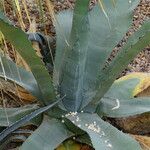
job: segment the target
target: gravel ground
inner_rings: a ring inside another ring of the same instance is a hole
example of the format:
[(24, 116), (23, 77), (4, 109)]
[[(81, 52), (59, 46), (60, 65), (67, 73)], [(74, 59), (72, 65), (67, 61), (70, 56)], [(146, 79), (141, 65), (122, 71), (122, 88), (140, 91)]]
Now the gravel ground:
[[(37, 25), (37, 31), (43, 32), (45, 34), (52, 35), (50, 36), (55, 36), (55, 30), (52, 24), (52, 22), (50, 14), (46, 5), (46, 4), (45, 0), (43, 0), (43, 3), (40, 9), (35, 2), (35, 0), (29, 0), (27, 1), (26, 2), (30, 17), (31, 20), (35, 20)], [(119, 49), (125, 42), (129, 35), (131, 35), (134, 31), (138, 29), (138, 28), (143, 22), (145, 20), (150, 17), (150, 0), (141, 0), (140, 4), (135, 11), (134, 16), (133, 24), (130, 30), (126, 35), (122, 41), (122, 42), (118, 44), (116, 48), (114, 49), (112, 54), (109, 60), (111, 60), (116, 54), (116, 53)], [(123, 75), (126, 74), (130, 72), (150, 72), (150, 47), (147, 47), (139, 54), (123, 73)], [(62, 10), (70, 8), (73, 8), (74, 4), (74, 0), (53, 0), (52, 2), (54, 5), (54, 10), (56, 13)], [(16, 25), (20, 26), (20, 25), (17, 19), (18, 14), (16, 15), (14, 14), (16, 14), (13, 9), (12, 4), (13, 3), (9, 0), (5, 0), (7, 16), (16, 23)], [(25, 12), (25, 10), (21, 4), (21, 8), (23, 16), (23, 20), (25, 25), (25, 31), (28, 31), (29, 29), (29, 21)], [(39, 13), (41, 8), (42, 8), (44, 16), (42, 17), (41, 18), (41, 13)], [(96, 4), (96, 0), (92, 0), (91, 3), (91, 7), (95, 2)]]
[[(143, 50), (134, 60), (133, 62), (129, 64), (128, 69), (126, 69), (124, 73), (133, 72), (149, 72), (150, 74), (150, 46), (149, 46)], [(143, 21), (148, 19), (149, 17), (150, 19), (150, 0), (141, 0), (141, 3), (140, 4), (135, 11), (134, 16), (133, 25), (130, 30), (127, 34), (125, 38), (127, 37), (139, 28), (143, 22)]]

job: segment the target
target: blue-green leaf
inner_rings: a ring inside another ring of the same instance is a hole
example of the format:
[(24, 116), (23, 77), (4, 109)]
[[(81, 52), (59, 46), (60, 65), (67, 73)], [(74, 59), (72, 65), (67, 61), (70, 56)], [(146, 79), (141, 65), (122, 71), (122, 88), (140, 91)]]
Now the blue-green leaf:
[(61, 100), (57, 101), (44, 107), (40, 108), (39, 108), (35, 110), (29, 114), (28, 114), (15, 122), (15, 123), (9, 126), (0, 133), (0, 143), (4, 143), (2, 142), (5, 141), (11, 134), (13, 132), (17, 129), (29, 122), (31, 120), (35, 118), (41, 114), (47, 111), (58, 103), (58, 102)]
[(99, 114), (110, 117), (125, 117), (133, 115), (142, 114), (140, 113), (150, 112), (150, 97), (142, 97), (134, 98), (133, 93), (134, 90), (139, 83), (140, 81), (141, 80), (137, 78), (139, 77), (134, 76), (136, 77), (131, 79), (119, 81), (114, 82), (114, 83), (108, 91), (104, 96), (100, 102), (97, 110)]
[(80, 114), (72, 115), (68, 115), (68, 117), (67, 117), (73, 124), (77, 126), (84, 131), (90, 136), (93, 146), (95, 149), (96, 150), (135, 150), (141, 150), (141, 148), (137, 141), (136, 141), (128, 135), (123, 133), (108, 123), (104, 121), (96, 114), (90, 114), (82, 113)]
[(136, 86), (140, 83), (140, 79), (137, 78), (139, 77), (136, 77), (131, 79), (125, 80), (121, 80), (123, 81), (116, 80), (112, 85), (105, 95), (103, 96), (106, 97), (110, 97), (115, 99), (119, 98), (117, 99), (127, 99), (134, 98), (133, 93), (134, 90)]
[(12, 125), (14, 123), (20, 119), (33, 111), (38, 108), (40, 108), (36, 105), (29, 105), (25, 106), (16, 108), (2, 108), (1, 106), (0, 111), (0, 126), (4, 127)]
[(79, 109), (82, 102), (83, 96), (83, 89), (82, 91), (84, 77), (83, 79), (83, 76), (85, 67), (87, 50), (88, 46), (89, 33), (89, 29), (88, 12), (89, 0), (83, 0), (85, 1), (77, 0), (76, 2), (74, 11), (73, 16), (72, 27), (69, 39), (69, 44), (65, 49), (65, 54), (62, 66), (62, 70), (60, 81), (60, 91), (61, 95), (66, 95), (66, 96), (63, 101), (64, 106), (69, 110), (77, 111)]
[(124, 99), (114, 99), (110, 97), (106, 97), (108, 98), (102, 98), (99, 105), (97, 109), (97, 113), (104, 116), (118, 118), (122, 117), (126, 117), (141, 114), (146, 112), (150, 112), (150, 98), (140, 98)]
[(44, 104), (48, 104), (49, 102), (55, 98), (54, 87), (53, 89), (52, 81), (47, 70), (46, 69), (44, 65), (40, 59), (36, 54), (34, 49), (32, 47), (31, 43), (28, 39), (28, 37), (21, 29), (17, 28), (11, 24), (8, 23), (4, 18), (2, 12), (0, 12), (0, 29), (5, 37), (15, 48), (22, 57), (27, 63), (31, 69), (32, 72), (34, 76), (37, 81), (39, 88), (42, 94), (42, 99)]
[[(68, 95), (69, 99), (65, 101), (70, 107), (76, 100), (75, 99), (76, 97), (81, 104), (79, 108), (86, 106), (92, 99), (96, 92), (95, 88), (99, 72), (104, 66), (106, 60), (115, 46), (123, 37), (129, 28), (132, 22), (133, 10), (139, 2), (139, 0), (134, 0), (131, 4), (126, 1), (117, 0), (114, 7), (111, 2), (104, 1), (104, 3), (108, 17), (110, 18), (109, 23), (101, 8), (99, 6), (95, 6), (88, 14), (88, 20), (86, 24), (89, 22), (90, 29), (86, 32), (88, 37), (84, 38), (80, 35), (80, 31), (76, 36), (81, 37), (83, 43), (82, 48), (86, 51), (81, 51), (84, 53), (79, 53), (81, 45), (77, 42), (74, 46), (76, 50), (68, 51), (66, 47), (71, 48), (72, 46), (69, 41), (70, 41), (69, 36), (71, 32), (72, 25), (73, 11), (64, 11), (58, 14), (57, 18), (58, 24), (56, 27), (57, 41), (56, 40), (57, 45), (56, 56), (55, 60), (56, 68), (55, 80), (55, 84), (59, 85), (65, 84), (62, 88), (62, 93)], [(62, 65), (65, 61), (70, 65)], [(80, 75), (75, 77), (75, 69), (76, 71), (76, 75)], [(74, 91), (75, 86), (78, 90)], [(83, 28), (86, 26), (83, 22)], [(72, 94), (66, 94), (71, 92)], [(64, 67), (67, 69), (62, 69)], [(79, 31), (82, 29), (81, 27)]]
[(43, 150), (41, 149), (48, 150), (54, 150), (60, 144), (65, 140), (74, 135), (69, 131), (67, 129), (64, 124), (60, 122), (61, 121), (55, 119), (51, 119), (47, 117), (45, 117), (42, 124), (40, 126), (23, 144), (20, 149), (21, 150), (28, 150), (26, 149), (35, 150)]
[(94, 97), (91, 103), (93, 104), (97, 104), (104, 95), (108, 90), (116, 79), (119, 74), (120, 73), (124, 70), (131, 61), (132, 60), (133, 60), (140, 51), (149, 44), (150, 44), (150, 39), (149, 41), (150, 35), (150, 21), (148, 21), (144, 23), (141, 28), (130, 37), (125, 45), (119, 52), (115, 58), (107, 68), (100, 72), (99, 79), (98, 83), (96, 96)]
[(85, 94), (84, 99), (82, 106), (83, 107), (88, 104), (88, 103), (94, 96), (97, 90), (97, 89), (94, 88), (97, 87), (99, 83), (98, 81), (99, 75), (105, 65), (106, 61), (110, 55), (110, 54), (115, 46), (121, 41), (124, 35), (125, 35), (132, 23), (133, 13), (134, 8), (138, 5), (139, 1), (140, 0), (134, 0), (130, 5), (128, 1), (117, 0), (116, 2), (115, 0), (115, 8), (113, 5), (110, 1), (103, 1), (103, 4), (108, 17), (108, 19), (105, 15), (101, 7), (97, 6), (93, 8), (89, 14), (89, 19), (91, 30), (88, 52), (86, 66), (85, 68), (84, 87)]
[(1, 59), (0, 72), (0, 77), (5, 78), (3, 79), (9, 80), (16, 83), (17, 84), (24, 88), (39, 100), (41, 100), (42, 99), (40, 90), (36, 81), (32, 73), (27, 71), (24, 69), (18, 66), (12, 61), (4, 56), (5, 55), (0, 54)]

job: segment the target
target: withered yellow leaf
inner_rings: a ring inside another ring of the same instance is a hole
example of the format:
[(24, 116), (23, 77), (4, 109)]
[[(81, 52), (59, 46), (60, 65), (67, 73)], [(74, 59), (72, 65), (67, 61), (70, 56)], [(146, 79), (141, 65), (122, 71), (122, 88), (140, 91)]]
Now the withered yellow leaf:
[(133, 73), (132, 73), (120, 78), (121, 79), (116, 80), (116, 82), (119, 82), (131, 79), (139, 79), (139, 82), (135, 87), (133, 91), (133, 96), (150, 96), (150, 73), (135, 72)]
[(72, 140), (67, 140), (67, 141), (61, 144), (60, 145), (56, 150), (69, 150), (67, 149), (72, 150), (81, 150), (82, 145)]

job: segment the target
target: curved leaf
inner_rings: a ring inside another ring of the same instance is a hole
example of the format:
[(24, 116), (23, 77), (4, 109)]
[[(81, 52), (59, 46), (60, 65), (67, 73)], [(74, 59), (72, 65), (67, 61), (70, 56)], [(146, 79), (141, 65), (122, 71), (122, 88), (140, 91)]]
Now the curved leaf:
[[(102, 115), (110, 117), (125, 117), (133, 115), (142, 114), (140, 113), (150, 112), (150, 97), (146, 97), (142, 98), (143, 97), (134, 98), (135, 92), (139, 91), (139, 87), (140, 87), (142, 82), (146, 81), (150, 81), (146, 79), (150, 76), (146, 75), (145, 74), (144, 78), (138, 77), (140, 76), (139, 72), (138, 74), (133, 74), (135, 73), (128, 75), (117, 80), (114, 83), (108, 91), (104, 96), (100, 102), (99, 106), (98, 107), (97, 112)], [(141, 86), (146, 89), (146, 85), (145, 87)]]
[[(80, 99), (80, 103), (82, 103), (79, 108), (86, 106), (96, 93), (95, 87), (97, 81), (98, 73), (103, 67), (107, 58), (115, 46), (123, 37), (127, 31), (132, 22), (133, 10), (139, 2), (139, 0), (135, 0), (130, 4), (126, 1), (117, 0), (115, 7), (108, 1), (104, 1), (104, 5), (106, 6), (106, 10), (111, 22), (108, 23), (108, 21), (101, 8), (97, 6), (92, 9), (89, 13), (88, 18), (89, 21), (84, 21), (87, 23), (82, 23), (83, 28), (85, 28), (85, 24), (89, 24), (90, 27), (85, 35), (87, 34), (88, 38), (82, 38), (81, 34), (82, 26), (80, 29), (75, 38), (81, 37), (82, 41), (82, 49), (79, 40), (77, 40), (78, 42), (72, 46), (69, 42), (69, 35), (71, 31), (73, 13), (70, 11), (64, 11), (59, 14), (57, 18), (59, 24), (56, 26), (57, 40), (57, 46), (55, 62), (56, 66), (56, 74), (53, 75), (57, 76), (55, 82), (55, 83), (63, 85), (61, 92), (67, 94), (70, 100), (63, 100), (68, 103), (69, 107), (74, 103), (75, 99)], [(67, 49), (64, 47), (73, 48), (77, 50), (71, 50), (66, 54)], [(65, 64), (67, 60), (68, 65), (62, 65), (64, 62)], [(63, 70), (62, 67), (66, 67)], [(109, 24), (110, 23), (111, 27), (110, 28)], [(73, 57), (71, 60), (71, 56)], [(90, 32), (90, 34), (87, 33)]]
[(64, 59), (65, 53), (64, 54), (65, 50), (65, 46), (66, 48), (68, 44), (69, 46), (69, 38), (71, 30), (72, 25), (73, 13), (71, 10), (64, 10), (66, 11), (62, 11), (56, 15), (56, 21), (58, 22), (55, 22), (56, 34), (56, 46), (55, 63), (54, 61), (55, 66), (54, 70), (53, 79), (55, 86), (59, 86), (60, 81), (59, 81), (61, 74), (61, 67), (63, 66), (61, 66)]
[(51, 50), (50, 45), (52, 43), (53, 39), (51, 37), (47, 37), (42, 34), (37, 32), (38, 33), (31, 33), (27, 34), (29, 35), (28, 39), (33, 42), (38, 42), (40, 48), (40, 52), (42, 56), (42, 59), (46, 67), (50, 74), (51, 72), (52, 74), (53, 68), (53, 58), (52, 58), (54, 54), (54, 51)]
[(107, 91), (113, 83), (119, 74), (120, 73), (121, 73), (140, 51), (149, 44), (150, 44), (150, 39), (149, 41), (150, 35), (150, 21), (147, 21), (147, 22), (143, 24), (141, 28), (130, 37), (124, 47), (119, 52), (115, 58), (107, 68), (100, 73), (99, 78), (99, 82), (98, 80), (99, 85), (97, 87), (97, 93), (91, 103), (93, 104), (97, 104)]
[(133, 73), (129, 74), (120, 78), (114, 82), (108, 91), (105, 95), (105, 97), (120, 98), (133, 98), (143, 91), (144, 90), (145, 90), (149, 87), (150, 83), (149, 84), (150, 78), (150, 74), (146, 73)]
[(65, 140), (74, 135), (69, 131), (67, 129), (63, 123), (62, 123), (58, 120), (54, 119), (50, 119), (47, 117), (45, 117), (42, 124), (40, 126), (23, 144), (20, 149), (21, 150), (28, 150), (26, 149), (35, 150), (42, 150), (40, 149), (49, 150), (54, 150), (60, 144)]
[(22, 68), (18, 66), (12, 61), (1, 54), (0, 53), (1, 61), (2, 65), (0, 65), (0, 77), (2, 77), (3, 78), (11, 81), (14, 82), (24, 88), (39, 100), (41, 100), (42, 96), (41, 98), (41, 93), (36, 81), (33, 75), (29, 72)]
[(0, 143), (3, 143), (3, 140), (4, 142), (6, 138), (13, 132), (20, 127), (24, 125), (28, 122), (44, 112), (48, 110), (57, 104), (59, 101), (57, 101), (53, 103), (41, 108), (38, 108), (38, 109), (23, 117), (19, 120), (18, 120), (13, 124), (5, 129), (0, 133)]
[(133, 14), (134, 8), (138, 5), (139, 1), (140, 0), (133, 0), (131, 4), (130, 5), (128, 1), (117, 0), (116, 2), (115, 0), (115, 8), (113, 5), (110, 1), (103, 1), (103, 4), (105, 8), (105, 12), (107, 13), (108, 19), (105, 15), (102, 9), (97, 6), (89, 13), (89, 20), (91, 29), (90, 34), (89, 48), (88, 49), (87, 60), (85, 69), (84, 86), (85, 95), (83, 100), (82, 107), (86, 106), (92, 99), (95, 96), (97, 89), (95, 89), (99, 84), (98, 80), (99, 78), (99, 74), (102, 70), (105, 65), (106, 61), (109, 57), (113, 49), (122, 39), (128, 30), (132, 23)]
[(104, 116), (116, 118), (125, 117), (141, 114), (146, 112), (150, 112), (150, 98), (142, 98), (126, 99), (118, 99), (106, 98), (102, 98), (99, 105), (97, 109), (97, 113)]
[(15, 27), (4, 20), (3, 17), (2, 12), (0, 12), (0, 29), (7, 40), (15, 47), (18, 52), (27, 63), (29, 65), (34, 76), (37, 81), (37, 82), (42, 94), (42, 100), (44, 101), (40, 101), (46, 104), (50, 103), (50, 99), (51, 100), (55, 98), (55, 95), (51, 79), (48, 73), (48, 72), (38, 56), (35, 54), (35, 50), (32, 47), (31, 42), (29, 42), (28, 37), (23, 31)]
[(83, 77), (86, 60), (86, 56), (87, 52), (89, 35), (89, 29), (88, 12), (89, 0), (85, 0), (83, 1), (77, 0), (76, 2), (74, 11), (73, 16), (72, 27), (69, 39), (69, 44), (65, 49), (64, 58), (62, 64), (62, 72), (60, 80), (60, 91), (61, 95), (66, 95), (66, 96), (63, 101), (64, 106), (69, 110), (77, 111), (80, 107), (83, 98), (83, 93), (82, 89), (83, 85)]
[(136, 78), (140, 80), (140, 82), (136, 85), (132, 91), (132, 95), (135, 96), (143, 95), (147, 96), (149, 95), (144, 94), (147, 89), (148, 91), (148, 89), (150, 86), (150, 75), (149, 73), (137, 72), (133, 72), (135, 73), (131, 73), (125, 76), (124, 76), (114, 82), (119, 82), (119, 84), (122, 80), (123, 81)]
[(83, 114), (69, 115), (67, 117), (70, 121), (81, 129), (85, 131), (90, 136), (93, 146), (95, 149), (96, 150), (106, 150), (110, 149), (115, 150), (141, 150), (141, 148), (139, 144), (133, 139), (129, 136), (123, 133), (108, 123), (104, 121), (96, 114), (91, 114), (81, 113)]
[(107, 92), (104, 96), (105, 97), (110, 97), (114, 99), (129, 99), (134, 98), (134, 91), (136, 87), (140, 84), (140, 79), (137, 77), (133, 77), (135, 78), (131, 78), (126, 80), (121, 80), (121, 78), (115, 81)]
[(19, 120), (24, 116), (25, 116), (33, 111), (38, 108), (40, 108), (36, 105), (27, 105), (27, 106), (15, 108), (2, 108), (1, 106), (0, 111), (0, 126), (1, 126), (5, 127), (13, 124), (17, 121)]

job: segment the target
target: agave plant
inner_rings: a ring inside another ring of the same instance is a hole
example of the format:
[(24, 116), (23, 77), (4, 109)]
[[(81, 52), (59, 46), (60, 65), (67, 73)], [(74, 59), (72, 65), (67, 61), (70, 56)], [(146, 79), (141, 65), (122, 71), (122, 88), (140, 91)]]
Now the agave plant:
[[(55, 58), (53, 66), (53, 75), (48, 73), (48, 71), (39, 57), (35, 53), (33, 49), (26, 33), (15, 27), (6, 19), (2, 13), (0, 15), (0, 29), (7, 40), (12, 43), (19, 53), (28, 64), (31, 70), (31, 73), (20, 67), (16, 66), (14, 62), (1, 55), (1, 61), (0, 76), (5, 79), (12, 81), (23, 87), (39, 100), (40, 105), (31, 105), (21, 108), (6, 108), (8, 116), (5, 115), (4, 111), (1, 107), (0, 124), (2, 127), (6, 127), (0, 134), (1, 145), (8, 140), (18, 128), (29, 123), (39, 125), (37, 129), (27, 138), (19, 148), (21, 150), (43, 150), (54, 150), (64, 141), (72, 138), (77, 141), (85, 143), (91, 146), (96, 150), (140, 150), (141, 148), (139, 143), (128, 135), (122, 132), (107, 122), (103, 120), (103, 117), (108, 117), (117, 118), (130, 116), (144, 113), (150, 111), (150, 101), (149, 97), (145, 97), (135, 98), (133, 92), (140, 81), (137, 77), (131, 79), (115, 81), (118, 76), (127, 66), (132, 59), (145, 47), (150, 43), (150, 21), (145, 22), (140, 29), (131, 36), (123, 47), (112, 61), (105, 67), (106, 62), (110, 55), (112, 50), (123, 37), (128, 30), (132, 23), (133, 11), (138, 4), (140, 0), (134, 0), (130, 1), (126, 0), (118, 0), (113, 3), (110, 1), (104, 1), (105, 10), (97, 5), (89, 12), (89, 0), (76, 0), (74, 11), (70, 10), (63, 11), (56, 15), (56, 20), (55, 24), (56, 30), (56, 47)], [(68, 146), (68, 142), (58, 148), (68, 150), (78, 149), (78, 145), (73, 144)], [(8, 128), (7, 126), (7, 117), (11, 120)]]

